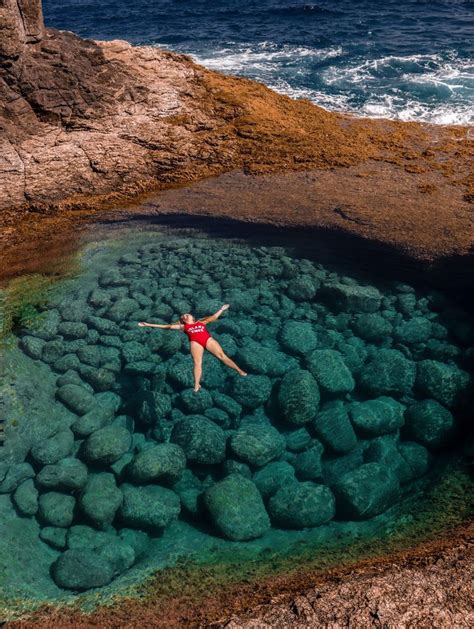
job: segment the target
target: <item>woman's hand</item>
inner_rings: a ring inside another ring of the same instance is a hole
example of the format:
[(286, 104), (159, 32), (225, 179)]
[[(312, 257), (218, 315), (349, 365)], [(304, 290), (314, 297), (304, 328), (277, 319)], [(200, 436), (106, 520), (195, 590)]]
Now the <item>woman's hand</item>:
[(149, 324), (145, 322), (139, 322), (138, 325), (140, 327), (149, 327)]
[(225, 311), (225, 310), (229, 309), (230, 305), (229, 304), (225, 304), (221, 307), (221, 311)]

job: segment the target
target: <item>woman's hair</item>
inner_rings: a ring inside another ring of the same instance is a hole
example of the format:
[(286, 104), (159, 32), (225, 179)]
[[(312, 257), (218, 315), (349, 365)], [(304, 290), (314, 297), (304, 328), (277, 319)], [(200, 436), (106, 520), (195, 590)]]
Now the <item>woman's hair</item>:
[(181, 324), (185, 323), (185, 318), (186, 314), (181, 314), (183, 315), (180, 315), (179, 320)]

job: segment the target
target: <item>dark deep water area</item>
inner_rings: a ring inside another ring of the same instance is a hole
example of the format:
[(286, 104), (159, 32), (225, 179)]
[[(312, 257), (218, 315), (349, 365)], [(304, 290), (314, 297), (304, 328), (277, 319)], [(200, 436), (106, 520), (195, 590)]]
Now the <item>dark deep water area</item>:
[[(368, 273), (342, 259), (337, 267), (306, 254), (301, 242), (296, 246), (287, 233), (285, 247), (255, 233), (252, 238), (224, 237), (201, 230), (142, 223), (94, 226), (62, 277), (53, 281), (46, 273), (15, 278), (3, 289), (3, 344), (2, 415), (6, 418), (5, 443), (0, 448), (0, 538), (1, 592), (5, 616), (37, 601), (68, 600), (79, 591), (105, 597), (130, 591), (160, 569), (178, 564), (235, 564), (233, 578), (249, 564), (293, 566), (333, 556), (342, 562), (363, 552), (433, 535), (469, 516), (471, 497), (462, 451), (473, 401), (474, 337), (469, 311), (437, 289)], [(229, 355), (250, 373), (242, 378), (207, 353), (204, 360), (203, 390), (192, 392), (192, 363), (184, 333), (140, 328), (138, 321), (171, 322), (188, 310), (201, 318), (228, 302), (232, 308), (208, 328)]]
[(330, 110), (350, 111), (359, 115), (431, 122), (442, 124), (467, 124), (473, 122), (474, 68), (474, 3), (467, 0), (386, 0), (349, 0), (309, 2), (298, 0), (224, 0), (219, 2), (171, 0), (138, 1), (108, 0), (44, 0), (45, 24), (96, 39), (125, 39), (134, 44), (154, 44), (192, 55), (207, 67), (256, 79), (281, 92), (297, 97), (305, 97)]

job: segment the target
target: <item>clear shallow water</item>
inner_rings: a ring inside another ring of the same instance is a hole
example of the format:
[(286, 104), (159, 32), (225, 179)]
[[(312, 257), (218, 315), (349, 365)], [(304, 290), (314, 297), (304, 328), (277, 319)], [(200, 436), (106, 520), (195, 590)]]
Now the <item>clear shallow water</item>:
[[(268, 550), (290, 552), (295, 543), (308, 542), (321, 549), (339, 539), (376, 538), (397, 525), (401, 504), (416, 517), (417, 492), (425, 492), (444, 452), (455, 445), (470, 407), (474, 341), (468, 315), (436, 292), (421, 294), (408, 285), (395, 282), (374, 285), (334, 271), (279, 247), (260, 247), (195, 235), (172, 235), (148, 228), (144, 231), (128, 229), (87, 245), (81, 254), (75, 275), (56, 284), (51, 293), (33, 301), (31, 293), (10, 303), (15, 335), (9, 338), (2, 397), (7, 439), (0, 451), (0, 485), (2, 590), (5, 597), (62, 598), (71, 590), (129, 586), (161, 567), (172, 565), (180, 558), (217, 561), (233, 553), (245, 558)], [(232, 309), (210, 328), (227, 353), (250, 372), (242, 379), (206, 354), (202, 392), (192, 393), (192, 367), (184, 333), (137, 328), (137, 321), (170, 322), (187, 309), (201, 316), (214, 311), (225, 301)]]
[(474, 34), (474, 4), (468, 1), (442, 0), (427, 2), (416, 0), (389, 0), (382, 3), (371, 0), (329, 2), (325, 0), (313, 2), (271, 0), (210, 3), (202, 0), (191, 3), (174, 0), (140, 1), (136, 2), (85, 0), (44, 0), (46, 24), (98, 39), (122, 38), (136, 44), (155, 44), (193, 55), (201, 63), (211, 68), (260, 80), (278, 91), (297, 97), (305, 97), (328, 109), (353, 112), (365, 116), (418, 120), (443, 124), (467, 124), (473, 122), (474, 72), (473, 48)]

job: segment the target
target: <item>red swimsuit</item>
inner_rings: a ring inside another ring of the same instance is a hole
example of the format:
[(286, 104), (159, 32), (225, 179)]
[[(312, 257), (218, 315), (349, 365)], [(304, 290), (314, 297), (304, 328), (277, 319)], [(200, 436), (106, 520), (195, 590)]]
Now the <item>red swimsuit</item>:
[(197, 321), (190, 324), (184, 324), (184, 331), (187, 335), (190, 341), (194, 341), (198, 343), (205, 348), (208, 340), (211, 336), (203, 322)]

